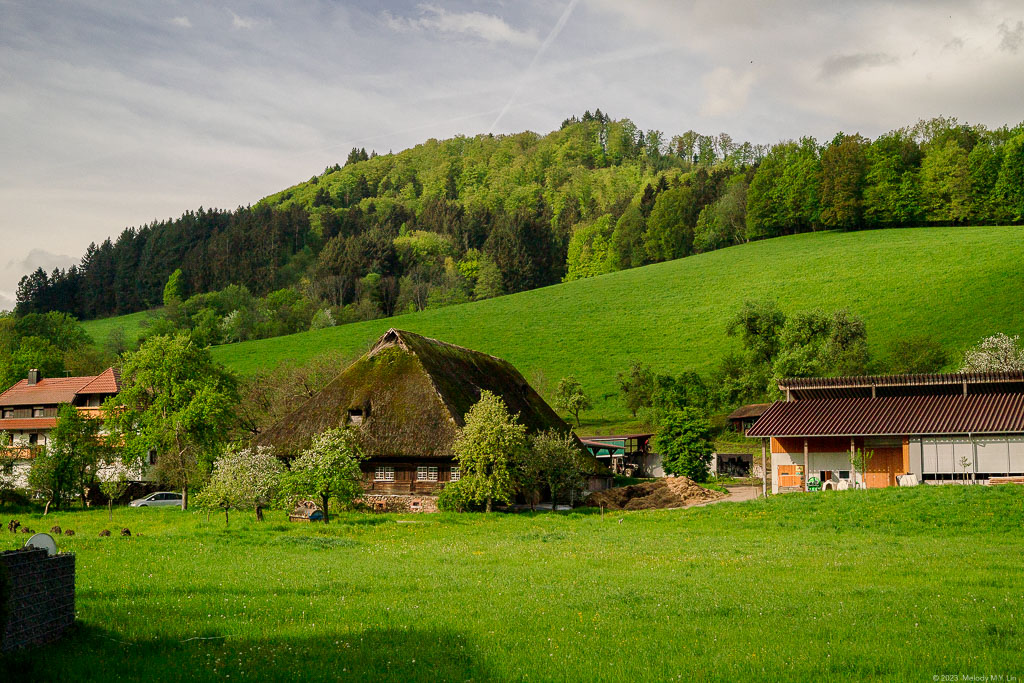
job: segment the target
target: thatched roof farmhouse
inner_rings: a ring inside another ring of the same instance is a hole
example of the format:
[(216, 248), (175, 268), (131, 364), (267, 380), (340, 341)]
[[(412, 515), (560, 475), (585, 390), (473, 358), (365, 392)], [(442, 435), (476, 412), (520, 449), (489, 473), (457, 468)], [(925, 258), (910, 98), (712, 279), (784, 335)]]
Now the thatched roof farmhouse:
[(509, 362), (496, 357), (401, 330), (391, 329), (376, 342), (372, 349), (337, 376), (324, 389), (260, 436), (259, 443), (275, 446), (283, 457), (297, 455), (318, 432), (345, 425), (357, 427), (365, 451), (372, 457), (364, 464), (365, 483), (369, 493), (404, 494), (430, 493), (460, 476), (451, 448), (458, 429), (463, 426), (466, 414), (486, 389), (499, 396), (531, 433), (552, 429), (570, 433), (570, 428)]

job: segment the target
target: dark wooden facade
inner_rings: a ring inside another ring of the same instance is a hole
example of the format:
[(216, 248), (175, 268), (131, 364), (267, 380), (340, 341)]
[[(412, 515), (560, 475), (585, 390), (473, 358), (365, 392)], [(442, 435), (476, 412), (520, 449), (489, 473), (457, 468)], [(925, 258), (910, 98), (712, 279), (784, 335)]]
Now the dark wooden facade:
[[(371, 458), (362, 464), (364, 489), (368, 494), (381, 495), (426, 495), (437, 494), (452, 480), (453, 468), (457, 470), (458, 466), (454, 459)], [(420, 467), (427, 471), (421, 473)], [(430, 470), (436, 467), (436, 473)], [(433, 479), (435, 473), (437, 478)]]

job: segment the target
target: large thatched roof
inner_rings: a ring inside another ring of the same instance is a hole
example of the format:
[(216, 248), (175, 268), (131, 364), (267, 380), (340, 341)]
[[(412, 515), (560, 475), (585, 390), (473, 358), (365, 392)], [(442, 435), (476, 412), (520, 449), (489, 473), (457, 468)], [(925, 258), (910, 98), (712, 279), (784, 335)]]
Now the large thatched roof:
[(362, 414), (360, 432), (365, 450), (372, 456), (449, 457), (457, 429), (463, 426), (465, 415), (478, 400), (483, 389), (499, 396), (531, 433), (552, 429), (569, 432), (570, 428), (533, 389), (511, 364), (499, 358), (404, 331), (392, 329), (383, 335), (369, 352), (346, 369), (320, 392), (260, 436), (258, 442), (277, 447), (282, 454), (295, 454), (307, 446), (314, 435), (327, 429), (350, 424)]

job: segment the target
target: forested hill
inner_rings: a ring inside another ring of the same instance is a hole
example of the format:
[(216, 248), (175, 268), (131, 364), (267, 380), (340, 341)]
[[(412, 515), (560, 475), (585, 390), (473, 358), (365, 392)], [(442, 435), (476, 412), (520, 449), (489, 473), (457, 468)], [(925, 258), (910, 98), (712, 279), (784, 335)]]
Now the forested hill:
[[(292, 327), (307, 325), (314, 311), (322, 311), (321, 324), (362, 319), (485, 298), (676, 258), (751, 240), (827, 228), (854, 229), (885, 226), (1019, 222), (1024, 214), (1024, 124), (992, 130), (947, 119), (928, 120), (872, 139), (841, 133), (823, 144), (809, 138), (766, 146), (735, 142), (726, 134), (703, 136), (692, 131), (670, 138), (658, 131), (643, 132), (627, 119), (613, 120), (599, 112), (566, 120), (560, 129), (544, 136), (532, 133), (429, 141), (398, 154), (376, 155), (353, 149), (344, 167), (336, 165), (307, 181), (235, 211), (203, 210), (133, 229), (89, 247), (79, 267), (27, 275), (18, 288), (18, 314), (59, 309), (85, 319), (128, 313), (161, 305), (169, 275), (181, 268), (178, 296), (186, 297), (238, 285), (251, 298), (289, 287), (289, 311), (301, 300), (303, 313)], [(226, 319), (240, 288), (222, 301), (204, 300), (203, 306)], [(254, 334), (235, 323), (232, 340)], [(216, 325), (206, 340), (218, 342)]]

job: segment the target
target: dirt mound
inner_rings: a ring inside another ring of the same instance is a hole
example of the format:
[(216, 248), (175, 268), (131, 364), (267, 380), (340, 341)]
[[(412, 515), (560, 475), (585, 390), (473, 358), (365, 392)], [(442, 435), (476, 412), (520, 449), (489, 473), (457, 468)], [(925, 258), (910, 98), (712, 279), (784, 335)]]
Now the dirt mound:
[(724, 498), (726, 494), (704, 488), (687, 477), (672, 477), (593, 493), (585, 501), (585, 505), (595, 507), (603, 506), (611, 510), (634, 510), (675, 508)]

